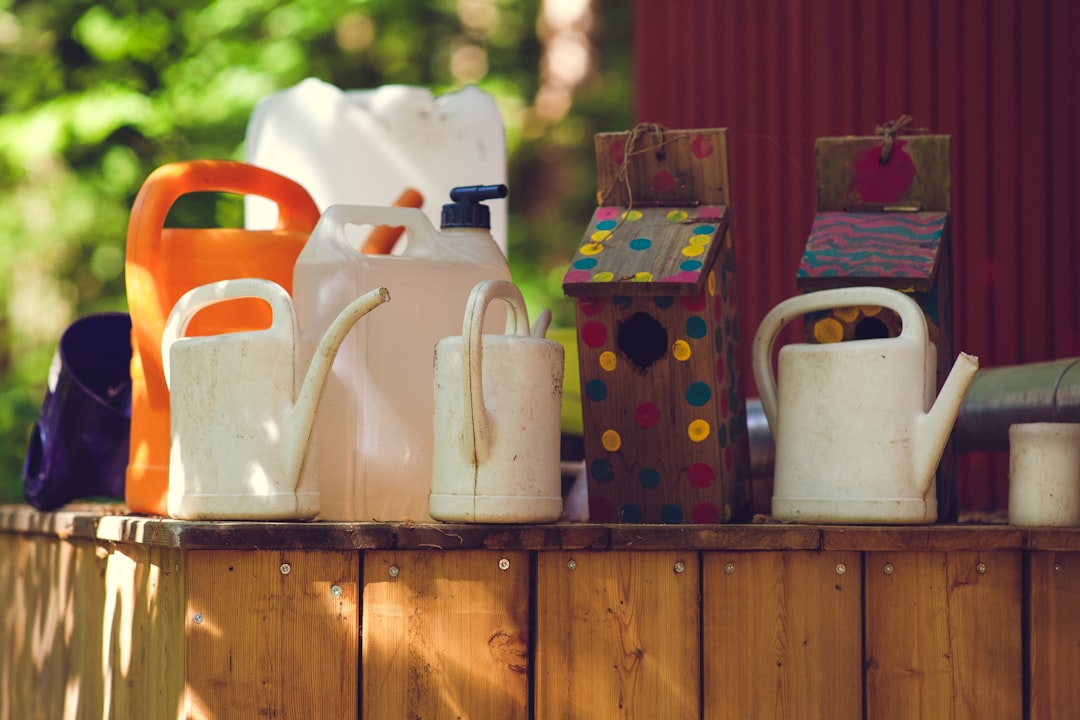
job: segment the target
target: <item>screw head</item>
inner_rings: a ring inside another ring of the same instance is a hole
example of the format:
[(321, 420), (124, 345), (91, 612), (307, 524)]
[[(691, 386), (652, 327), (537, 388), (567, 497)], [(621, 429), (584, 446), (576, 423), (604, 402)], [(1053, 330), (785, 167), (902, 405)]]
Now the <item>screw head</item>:
[(977, 574), (985, 574), (987, 571), (987, 566), (984, 562), (979, 562), (976, 567)]
[(343, 592), (342, 588), (338, 585), (333, 585), (330, 589), (331, 595), (336, 598), (342, 596)]
[(1055, 563), (1053, 566), (1053, 572), (1056, 574), (1060, 574), (1062, 570), (1062, 567), (1060, 563)]
[(733, 562), (727, 562), (724, 569), (726, 574), (732, 574), (735, 570), (735, 566)]
[(192, 617), (192, 621), (196, 624), (201, 624), (203, 621), (203, 615), (200, 613), (195, 613)]
[(894, 571), (894, 566), (890, 563), (885, 563), (883, 570), (886, 575), (891, 575)]
[(505, 558), (500, 558), (498, 565), (499, 569), (505, 571), (509, 569), (510, 563), (509, 559)]
[(291, 572), (291, 565), (288, 563), (282, 563), (280, 566), (280, 570), (281, 574), (286, 575)]
[(684, 572), (686, 568), (685, 562), (681, 561), (677, 561), (674, 565), (674, 573), (680, 574)]
[(842, 563), (837, 563), (835, 570), (838, 575), (842, 575), (846, 573), (846, 565)]
[(400, 573), (400, 569), (395, 565), (391, 565), (388, 569), (388, 573), (390, 577), (396, 578)]
[(572, 559), (567, 562), (567, 568), (570, 570), (575, 570), (577, 566), (577, 564), (575, 560)]

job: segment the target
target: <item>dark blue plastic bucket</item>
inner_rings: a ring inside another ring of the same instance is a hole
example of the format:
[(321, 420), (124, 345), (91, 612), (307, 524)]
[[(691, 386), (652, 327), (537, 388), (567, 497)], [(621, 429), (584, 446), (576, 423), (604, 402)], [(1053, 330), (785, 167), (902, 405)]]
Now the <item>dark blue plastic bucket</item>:
[(128, 461), (131, 410), (131, 320), (127, 313), (102, 313), (84, 317), (71, 324), (61, 336), (49, 375), (49, 382), (39, 418), (32, 431), (23, 471), (23, 480), (27, 503), (41, 510), (54, 510), (75, 499), (86, 497), (106, 497), (123, 499), (126, 468)]

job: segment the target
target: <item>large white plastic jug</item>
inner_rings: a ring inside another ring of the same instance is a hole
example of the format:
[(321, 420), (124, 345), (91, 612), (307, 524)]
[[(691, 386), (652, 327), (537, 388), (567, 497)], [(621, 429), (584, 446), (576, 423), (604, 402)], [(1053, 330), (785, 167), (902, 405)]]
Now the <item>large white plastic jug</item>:
[[(350, 330), (335, 359), (312, 436), (314, 461), (305, 465), (304, 473), (318, 473), (324, 520), (427, 521), (433, 450), (433, 360), (435, 344), (442, 338), (459, 334), (471, 290), (482, 280), (510, 280), (506, 259), (488, 232), (488, 208), (480, 200), (506, 196), (505, 185), (456, 188), (443, 209), (442, 232), (436, 231), (422, 211), (410, 208), (336, 205), (326, 210), (298, 258), (294, 271), (293, 300), (297, 315), (302, 367), (306, 364), (328, 326), (343, 308), (370, 287), (385, 286), (395, 300)], [(406, 245), (400, 255), (365, 255), (346, 237), (347, 226), (405, 226)], [(486, 326), (501, 332), (505, 322), (505, 309), (490, 312)]]
[[(427, 199), (425, 212), (433, 225), (439, 222), (439, 198), (445, 198), (453, 187), (507, 181), (505, 130), (494, 97), (473, 85), (435, 98), (427, 88), (391, 84), (375, 89), (346, 91), (311, 77), (294, 86), (266, 97), (256, 105), (248, 125), (245, 143), (246, 162), (270, 169), (299, 183), (309, 192), (322, 213), (333, 204), (390, 205), (405, 188), (415, 188)], [(249, 228), (273, 228), (277, 207), (262, 198), (245, 197), (245, 225)], [(491, 234), (505, 255), (507, 214), (504, 206), (491, 208)]]

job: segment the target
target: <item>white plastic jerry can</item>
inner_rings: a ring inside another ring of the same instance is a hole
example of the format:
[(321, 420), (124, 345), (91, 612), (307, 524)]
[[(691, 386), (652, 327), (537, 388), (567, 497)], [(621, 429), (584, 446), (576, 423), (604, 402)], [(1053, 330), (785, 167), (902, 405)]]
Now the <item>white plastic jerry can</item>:
[[(459, 333), (471, 290), (481, 280), (510, 280), (506, 259), (488, 231), (489, 211), (482, 201), (506, 196), (506, 185), (455, 188), (442, 214), (442, 231), (436, 231), (421, 210), (409, 208), (336, 205), (327, 209), (295, 263), (293, 297), (298, 320), (301, 358), (309, 359), (324, 332), (340, 310), (370, 287), (385, 286), (395, 300), (348, 333), (334, 362), (312, 436), (312, 455), (303, 473), (318, 473), (323, 519), (346, 521), (429, 521), (428, 500), (432, 472), (433, 356), (437, 341)], [(364, 255), (346, 232), (350, 226), (404, 226), (406, 245), (398, 255)], [(505, 322), (505, 308), (490, 313), (486, 325), (498, 333)]]
[[(475, 287), (465, 314), (461, 336), (444, 337), (435, 347), (434, 425), (435, 449), (430, 504), (431, 517), (443, 521), (493, 523), (537, 523), (557, 521), (562, 511), (560, 455), (560, 435), (564, 350), (559, 343), (542, 338), (547, 324), (540, 320), (531, 334), (524, 301), (517, 287), (506, 281), (484, 281)], [(482, 334), (485, 314), (493, 303), (510, 307), (504, 334)]]
[[(426, 87), (390, 85), (364, 90), (343, 90), (313, 77), (262, 99), (255, 108), (248, 124), (245, 142), (245, 161), (269, 169), (300, 183), (312, 195), (321, 213), (334, 204), (389, 206), (405, 188), (416, 188), (424, 198), (445, 198), (452, 188), (481, 182), (506, 183), (507, 171), (505, 129), (497, 104), (490, 94), (472, 85), (437, 97)], [(277, 208), (263, 197), (245, 197), (245, 223), (248, 228), (273, 228)], [(507, 208), (498, 206), (491, 208), (491, 233), (500, 249), (506, 254)], [(438, 202), (432, 202), (425, 211), (433, 225), (439, 220)]]

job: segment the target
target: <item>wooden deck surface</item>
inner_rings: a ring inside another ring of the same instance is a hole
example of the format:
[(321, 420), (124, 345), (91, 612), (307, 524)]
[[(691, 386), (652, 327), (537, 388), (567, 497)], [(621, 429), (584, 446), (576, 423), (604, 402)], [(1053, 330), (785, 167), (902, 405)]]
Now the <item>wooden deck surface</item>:
[(185, 522), (123, 515), (120, 507), (96, 506), (42, 514), (20, 505), (0, 507), (0, 637), (0, 720), (32, 718), (238, 718), (242, 717), (491, 718), (1061, 718), (1080, 708), (1080, 625), (1074, 608), (1080, 593), (1080, 530), (1024, 529), (997, 523), (896, 527), (801, 526), (772, 523), (720, 526), (549, 525), (545, 526)]

